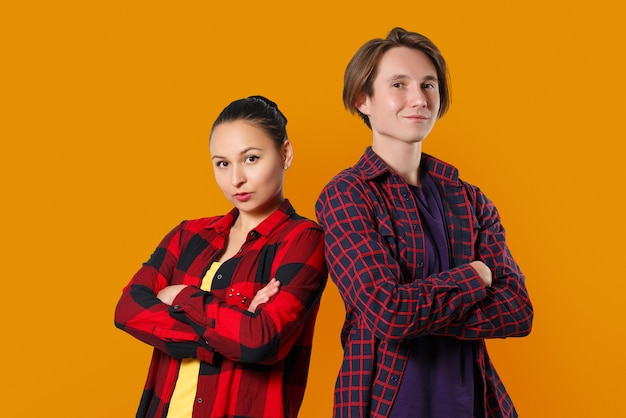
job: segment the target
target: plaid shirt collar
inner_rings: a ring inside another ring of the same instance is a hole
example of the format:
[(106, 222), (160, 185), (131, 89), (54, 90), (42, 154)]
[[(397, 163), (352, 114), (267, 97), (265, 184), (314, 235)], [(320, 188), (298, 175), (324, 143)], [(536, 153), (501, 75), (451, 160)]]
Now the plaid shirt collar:
[[(367, 180), (372, 180), (376, 178), (394, 173), (392, 169), (376, 154), (369, 145), (355, 167), (363, 176)], [(421, 164), (426, 164), (429, 174), (433, 177), (441, 181), (451, 183), (457, 186), (459, 182), (458, 171), (455, 167), (440, 160), (426, 153), (422, 153), (421, 158)]]
[[(295, 210), (287, 198), (285, 199), (277, 209), (258, 225), (253, 230), (263, 236), (269, 236), (272, 232), (275, 229), (289, 219), (295, 212)], [(230, 229), (239, 215), (239, 210), (234, 207), (231, 211), (222, 217), (218, 217), (212, 222), (207, 225), (208, 229), (214, 228), (218, 234), (223, 234), (230, 230)]]

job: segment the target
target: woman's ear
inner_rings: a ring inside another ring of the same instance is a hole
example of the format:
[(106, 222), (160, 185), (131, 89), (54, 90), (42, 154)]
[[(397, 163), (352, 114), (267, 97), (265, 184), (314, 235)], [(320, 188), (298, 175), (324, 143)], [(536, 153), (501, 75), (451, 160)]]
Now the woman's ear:
[(282, 149), (284, 164), (284, 169), (286, 169), (290, 167), (292, 163), (293, 159), (293, 148), (291, 143), (288, 139), (283, 143)]

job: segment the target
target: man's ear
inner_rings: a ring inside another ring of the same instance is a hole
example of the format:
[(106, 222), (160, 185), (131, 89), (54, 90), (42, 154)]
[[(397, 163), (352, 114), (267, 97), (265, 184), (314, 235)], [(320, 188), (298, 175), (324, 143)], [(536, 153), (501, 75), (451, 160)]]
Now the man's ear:
[(369, 103), (368, 96), (364, 93), (360, 93), (357, 98), (356, 102), (355, 103), (355, 107), (363, 114), (369, 116)]

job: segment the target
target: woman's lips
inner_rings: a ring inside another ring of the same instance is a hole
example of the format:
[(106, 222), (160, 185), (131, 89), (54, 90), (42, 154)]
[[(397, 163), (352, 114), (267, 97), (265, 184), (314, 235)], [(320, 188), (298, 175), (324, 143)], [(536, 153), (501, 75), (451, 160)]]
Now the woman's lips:
[(247, 201), (251, 198), (252, 194), (250, 193), (238, 193), (234, 195), (236, 196), (235, 197), (238, 201), (243, 202)]

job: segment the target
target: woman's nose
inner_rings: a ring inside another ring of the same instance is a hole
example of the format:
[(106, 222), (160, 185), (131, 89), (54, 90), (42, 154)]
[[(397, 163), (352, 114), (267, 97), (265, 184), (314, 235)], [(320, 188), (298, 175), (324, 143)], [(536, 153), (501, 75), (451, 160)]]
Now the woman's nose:
[(231, 180), (232, 184), (236, 186), (240, 186), (241, 184), (245, 183), (245, 175), (244, 168), (240, 166), (237, 164), (233, 164), (232, 167), (231, 176)]

